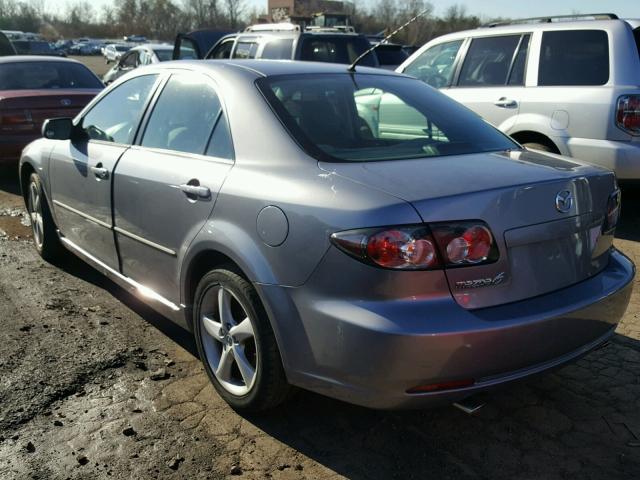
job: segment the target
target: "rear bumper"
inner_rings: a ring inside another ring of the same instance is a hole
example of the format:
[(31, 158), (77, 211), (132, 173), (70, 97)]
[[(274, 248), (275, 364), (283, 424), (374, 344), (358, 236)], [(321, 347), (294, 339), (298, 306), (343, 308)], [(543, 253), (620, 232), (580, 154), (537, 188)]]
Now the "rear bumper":
[(0, 163), (8, 163), (18, 161), (25, 146), (42, 136), (38, 133), (29, 133), (31, 134), (19, 135), (0, 135)]
[[(614, 250), (608, 267), (599, 274), (581, 283), (550, 294), (512, 304), (471, 311), (462, 309), (451, 298), (387, 300), (382, 302), (337, 300), (314, 295), (307, 286), (295, 289), (267, 286), (258, 287), (272, 318), (283, 319), (274, 325), (283, 355), (289, 381), (298, 386), (349, 402), (375, 408), (418, 408), (457, 401), (479, 391), (557, 367), (577, 358), (606, 341), (625, 312), (631, 294), (635, 269), (633, 263), (620, 253)], [(406, 391), (417, 386), (472, 378), (475, 383), (468, 388), (409, 395)]]
[(562, 153), (583, 161), (608, 168), (614, 171), (619, 179), (628, 180), (636, 180), (640, 179), (640, 143), (589, 139), (579, 138), (554, 138)]

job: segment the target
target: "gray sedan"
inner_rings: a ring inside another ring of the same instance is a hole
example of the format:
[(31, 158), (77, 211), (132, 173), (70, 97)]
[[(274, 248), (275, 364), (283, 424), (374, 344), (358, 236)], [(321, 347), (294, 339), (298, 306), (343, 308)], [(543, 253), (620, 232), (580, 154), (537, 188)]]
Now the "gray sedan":
[(19, 172), (38, 250), (47, 261), (72, 252), (193, 333), (205, 368), (218, 393), (235, 409), (256, 411), (279, 405), (295, 386), (361, 405), (379, 408), (420, 407), (461, 400), (485, 389), (562, 365), (607, 342), (628, 304), (635, 270), (633, 264), (612, 246), (621, 196), (613, 172), (556, 156), (526, 151), (473, 113), (419, 81), (395, 73), (358, 67), (354, 74), (341, 65), (261, 61), (195, 61), (154, 65), (125, 75), (95, 99), (74, 119), (50, 119), (43, 128), (44, 137), (24, 149)]

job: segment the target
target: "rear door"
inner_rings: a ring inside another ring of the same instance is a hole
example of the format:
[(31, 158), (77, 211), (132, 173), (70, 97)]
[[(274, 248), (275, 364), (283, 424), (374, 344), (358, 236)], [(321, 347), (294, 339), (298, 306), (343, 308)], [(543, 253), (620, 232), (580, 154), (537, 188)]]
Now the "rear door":
[(50, 176), (54, 209), (58, 226), (66, 238), (74, 244), (117, 271), (118, 261), (112, 228), (111, 195), (113, 172), (116, 164), (133, 140), (139, 121), (157, 81), (157, 75), (144, 75), (132, 79), (120, 85), (99, 100), (80, 120), (84, 135), (79, 139), (57, 142), (52, 152)]
[(116, 169), (114, 181), (114, 218), (123, 274), (146, 287), (175, 305), (179, 304), (179, 288), (180, 266), (189, 244), (208, 219), (223, 181), (233, 164), (233, 149), (227, 121), (214, 82), (204, 75), (189, 72), (173, 74), (163, 88), (150, 114), (140, 141), (124, 154)]
[(509, 132), (516, 123), (525, 82), (525, 70), (531, 34), (518, 34), (477, 38), (471, 39), (464, 59), (451, 88), (445, 93), (477, 113), (504, 132)]

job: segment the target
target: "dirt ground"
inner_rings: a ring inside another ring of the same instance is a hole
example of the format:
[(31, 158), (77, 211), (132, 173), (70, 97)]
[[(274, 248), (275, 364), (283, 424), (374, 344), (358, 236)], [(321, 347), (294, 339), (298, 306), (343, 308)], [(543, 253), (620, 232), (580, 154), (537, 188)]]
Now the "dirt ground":
[(93, 56), (70, 56), (69, 58), (74, 59), (83, 63), (90, 69), (98, 76), (102, 78), (105, 73), (115, 64), (112, 63), (106, 64), (104, 57), (100, 55)]
[[(22, 219), (22, 206), (12, 170), (0, 170), (0, 461), (0, 479), (77, 479), (128, 478), (363, 479), (640, 479), (640, 289), (636, 289), (631, 306), (610, 345), (561, 370), (491, 393), (488, 405), (473, 417), (450, 407), (425, 411), (393, 412), (370, 411), (302, 391), (282, 408), (262, 417), (242, 417), (226, 406), (210, 386), (196, 355), (191, 335), (159, 316), (80, 261), (70, 260), (59, 266), (43, 263), (29, 242), (29, 230)], [(640, 189), (625, 191), (623, 218), (617, 245), (637, 262), (640, 256)]]

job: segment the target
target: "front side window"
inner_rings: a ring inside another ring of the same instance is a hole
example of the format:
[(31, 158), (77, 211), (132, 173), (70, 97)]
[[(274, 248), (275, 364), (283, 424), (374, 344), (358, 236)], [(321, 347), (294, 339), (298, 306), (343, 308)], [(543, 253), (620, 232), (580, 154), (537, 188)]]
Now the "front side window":
[(464, 40), (458, 40), (437, 45), (427, 49), (421, 54), (405, 69), (404, 73), (420, 80), (435, 88), (442, 88), (450, 85), (453, 77), (455, 60)]
[(131, 144), (139, 121), (157, 78), (157, 75), (144, 75), (132, 79), (120, 85), (101, 98), (99, 102), (83, 117), (81, 124), (89, 139), (97, 140), (122, 144)]
[(568, 30), (564, 31), (556, 31), (544, 32), (542, 39), (538, 82), (539, 86), (594, 86), (607, 84), (609, 77), (609, 45), (607, 32), (600, 30)]
[(261, 58), (266, 59), (285, 59), (290, 60), (292, 57), (293, 39), (278, 39), (270, 41), (264, 46)]
[(124, 56), (121, 62), (121, 67), (124, 69), (132, 69), (137, 67), (138, 65), (138, 52), (136, 51), (137, 52), (132, 52)]
[(506, 85), (514, 55), (520, 42), (520, 35), (479, 38), (473, 39), (465, 59), (457, 85), (465, 87), (481, 87)]
[(230, 39), (223, 41), (220, 45), (216, 46), (214, 50), (206, 57), (209, 59), (229, 59), (231, 56), (231, 52), (233, 48), (234, 43), (234, 39)]
[(294, 75), (269, 77), (258, 80), (257, 84), (282, 122), (297, 141), (311, 155), (321, 160), (358, 162), (409, 159), (507, 150), (518, 148), (508, 137), (456, 102), (414, 79), (403, 77), (372, 75), (327, 74), (323, 75)]
[(169, 49), (154, 49), (153, 52), (160, 62), (168, 61), (172, 60), (172, 57), (173, 51)]
[(153, 110), (140, 145), (150, 148), (156, 148), (195, 154), (204, 154), (213, 128), (221, 114), (221, 104), (215, 91), (206, 77), (196, 74), (172, 76), (164, 88)]
[(234, 53), (232, 58), (245, 59), (255, 59), (258, 47), (258, 44), (254, 42), (238, 42)]
[(185, 38), (181, 38), (180, 41), (178, 59), (196, 59), (198, 58), (196, 53), (197, 49), (195, 42), (189, 39)]

